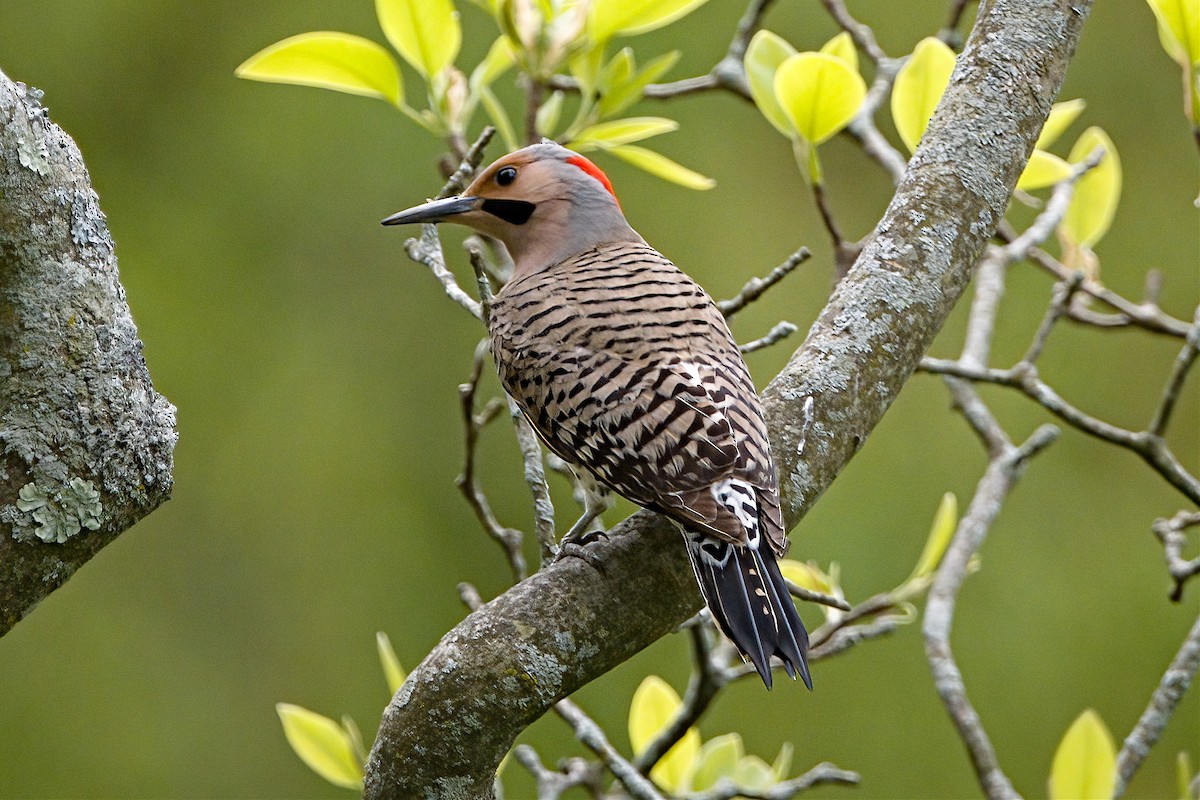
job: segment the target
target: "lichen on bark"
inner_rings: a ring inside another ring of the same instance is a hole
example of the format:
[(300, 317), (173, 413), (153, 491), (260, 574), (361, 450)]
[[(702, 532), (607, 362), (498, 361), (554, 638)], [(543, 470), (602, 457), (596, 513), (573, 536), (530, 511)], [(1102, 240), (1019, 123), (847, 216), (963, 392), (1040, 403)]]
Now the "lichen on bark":
[(50, 120), (39, 91), (14, 82), (0, 71), (0, 636), (9, 629), (102, 547), (169, 497), (172, 485), (172, 454), (176, 439), (174, 407), (154, 390), (117, 270), (112, 240), (80, 153), (71, 138)]

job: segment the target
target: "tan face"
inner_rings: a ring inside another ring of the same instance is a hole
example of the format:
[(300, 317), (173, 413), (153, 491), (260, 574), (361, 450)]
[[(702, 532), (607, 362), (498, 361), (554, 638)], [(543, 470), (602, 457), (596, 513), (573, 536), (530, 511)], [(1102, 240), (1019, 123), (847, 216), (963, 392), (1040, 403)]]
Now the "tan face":
[(483, 170), (460, 196), (430, 202), (388, 217), (383, 224), (450, 222), (460, 223), (503, 242), (520, 272), (539, 269), (604, 242), (641, 240), (629, 227), (612, 192), (611, 184), (601, 171), (586, 158), (549, 142), (528, 147), (503, 157)]

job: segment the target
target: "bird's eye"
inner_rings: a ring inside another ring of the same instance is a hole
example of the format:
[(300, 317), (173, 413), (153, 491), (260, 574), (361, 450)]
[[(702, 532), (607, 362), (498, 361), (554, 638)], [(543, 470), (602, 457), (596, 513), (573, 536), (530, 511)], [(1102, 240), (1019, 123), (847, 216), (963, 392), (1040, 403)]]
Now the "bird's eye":
[(517, 170), (510, 166), (500, 169), (496, 174), (495, 179), (497, 184), (501, 186), (507, 186), (514, 182), (517, 175)]

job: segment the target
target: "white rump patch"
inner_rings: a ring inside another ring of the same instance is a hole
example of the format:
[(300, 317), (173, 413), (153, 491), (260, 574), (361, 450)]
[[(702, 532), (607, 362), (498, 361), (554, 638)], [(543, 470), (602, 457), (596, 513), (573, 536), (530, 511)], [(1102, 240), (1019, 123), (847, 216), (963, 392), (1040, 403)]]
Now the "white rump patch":
[(753, 550), (757, 550), (759, 545), (759, 508), (756, 488), (750, 484), (737, 478), (730, 478), (713, 485), (711, 491), (717, 503), (729, 510), (739, 521), (746, 533), (748, 546)]

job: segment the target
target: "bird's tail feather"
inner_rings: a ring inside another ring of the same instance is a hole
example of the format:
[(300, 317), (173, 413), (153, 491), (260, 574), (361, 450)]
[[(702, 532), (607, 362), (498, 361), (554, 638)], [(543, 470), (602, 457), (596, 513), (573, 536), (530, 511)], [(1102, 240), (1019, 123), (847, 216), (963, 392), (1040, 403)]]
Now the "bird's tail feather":
[(768, 688), (773, 684), (769, 658), (778, 656), (790, 677), (798, 675), (810, 690), (812, 685), (807, 662), (808, 636), (770, 549), (736, 545), (710, 536), (689, 531), (685, 534), (691, 559), (702, 593), (719, 628), (735, 645), (743, 656), (752, 663)]

